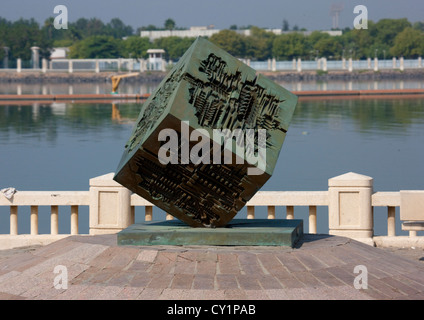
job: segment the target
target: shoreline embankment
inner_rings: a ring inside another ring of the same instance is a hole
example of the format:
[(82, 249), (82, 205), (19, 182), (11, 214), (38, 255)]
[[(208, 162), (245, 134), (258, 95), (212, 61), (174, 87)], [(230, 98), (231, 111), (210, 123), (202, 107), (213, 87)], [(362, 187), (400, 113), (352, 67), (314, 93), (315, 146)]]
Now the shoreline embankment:
[[(342, 70), (334, 71), (304, 71), (300, 72), (294, 71), (259, 71), (257, 72), (275, 81), (360, 81), (369, 80), (373, 81), (384, 80), (424, 80), (424, 68), (420, 69), (407, 69), (402, 71), (396, 69), (375, 71), (373, 70), (355, 70), (351, 72)], [(92, 72), (63, 72), (51, 71), (44, 73), (40, 70), (26, 70), (19, 73), (15, 71), (4, 71), (0, 70), (0, 83), (65, 83), (98, 83), (111, 82), (111, 76), (120, 74), (122, 75), (129, 72), (102, 72), (98, 73)], [(133, 83), (159, 82), (166, 76), (167, 72), (153, 71), (141, 72), (136, 76), (122, 79), (122, 81)]]

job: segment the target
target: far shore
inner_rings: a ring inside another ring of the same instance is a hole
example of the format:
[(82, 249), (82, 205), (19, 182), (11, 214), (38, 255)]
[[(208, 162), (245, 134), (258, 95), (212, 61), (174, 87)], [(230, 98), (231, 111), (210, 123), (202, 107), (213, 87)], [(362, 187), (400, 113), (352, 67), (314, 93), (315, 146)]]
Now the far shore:
[[(424, 80), (424, 68), (420, 69), (408, 69), (403, 71), (395, 69), (375, 71), (373, 70), (355, 70), (351, 72), (342, 70), (338, 71), (304, 71), (300, 72), (292, 71), (259, 71), (257, 72), (275, 81), (285, 81), (289, 82), (294, 81), (362, 81), (369, 80), (373, 81), (386, 80)], [(44, 83), (98, 83), (111, 82), (111, 75), (124, 74), (128, 72), (102, 72), (98, 73), (92, 72), (76, 72), (72, 73), (64, 72), (48, 72), (44, 73), (39, 70), (23, 70), (20, 74), (13, 70), (4, 71), (0, 70), (0, 83), (22, 83), (33, 84)], [(123, 79), (122, 81), (133, 83), (160, 82), (166, 76), (167, 72), (153, 71), (142, 72), (137, 76)]]

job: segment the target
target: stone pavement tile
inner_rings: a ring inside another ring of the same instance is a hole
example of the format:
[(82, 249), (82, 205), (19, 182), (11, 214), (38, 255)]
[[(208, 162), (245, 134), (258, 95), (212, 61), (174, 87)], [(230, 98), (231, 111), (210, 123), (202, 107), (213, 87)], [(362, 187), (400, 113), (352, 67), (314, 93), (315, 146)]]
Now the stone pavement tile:
[(276, 257), (274, 253), (261, 253), (257, 255), (257, 256), (259, 263), (260, 263), (265, 274), (275, 274), (281, 272), (287, 272), (287, 270)]
[(194, 276), (193, 287), (193, 289), (212, 290), (215, 289), (215, 275), (213, 274), (199, 274), (199, 273)]
[(167, 274), (171, 272), (173, 272), (175, 265), (177, 257), (177, 252), (158, 252), (155, 262), (151, 269), (151, 272), (157, 274)]
[(124, 288), (113, 286), (108, 286), (93, 284), (89, 284), (91, 285), (86, 286), (86, 288), (74, 296), (75, 301), (76, 300), (110, 300), (114, 299), (119, 292)]
[(245, 292), (247, 300), (270, 300), (270, 298), (264, 290), (245, 290)]
[(135, 273), (133, 278), (130, 281), (129, 285), (133, 287), (146, 287), (149, 283), (151, 280), (151, 274), (147, 272), (143, 271), (139, 271)]
[(177, 289), (164, 289), (161, 294), (158, 298), (160, 300), (202, 300), (204, 296), (204, 290), (197, 290)]
[(264, 274), (264, 272), (262, 268), (259, 264), (256, 254), (246, 253), (239, 253), (238, 256), (239, 263), (241, 267), (242, 273), (247, 274)]
[(124, 269), (125, 268), (134, 260), (136, 259), (139, 254), (139, 249), (128, 247), (130, 248), (126, 248), (118, 247), (115, 253), (111, 255), (111, 260), (107, 263), (106, 263), (105, 267), (110, 268)]
[(331, 248), (331, 252), (346, 263), (347, 264), (351, 264), (360, 265), (365, 263), (369, 260), (357, 254), (357, 250), (353, 249), (347, 245), (343, 245), (345, 246), (340, 246)]
[(144, 288), (142, 292), (138, 295), (136, 299), (139, 300), (157, 300), (161, 294), (164, 289), (162, 288)]
[(396, 288), (394, 288), (389, 285), (385, 282), (385, 279), (377, 279), (368, 277), (368, 287), (378, 291), (384, 295), (391, 299), (400, 297), (405, 295), (402, 292)]
[(113, 258), (116, 253), (117, 255), (118, 249), (115, 247), (109, 247), (104, 250), (90, 261), (88, 264), (93, 267), (99, 268), (100, 269), (105, 267)]
[(71, 241), (69, 236), (66, 238), (56, 241), (55, 241), (45, 246), (38, 248), (32, 252), (33, 255), (42, 257), (49, 258), (53, 256), (57, 256), (65, 253), (75, 248), (81, 247), (82, 243), (80, 242)]
[(75, 277), (70, 281), (73, 284), (80, 284), (89, 283), (93, 277), (100, 273), (102, 269), (101, 269), (97, 267), (89, 266), (88, 268)]
[(134, 271), (135, 272), (147, 272), (151, 271), (152, 267), (153, 267), (153, 263), (148, 262), (144, 262), (136, 260), (133, 261), (124, 269), (130, 272)]
[(325, 286), (325, 284), (321, 282), (315, 277), (314, 277), (312, 273), (306, 271), (303, 271), (299, 272), (294, 272), (293, 274), (299, 281), (303, 283), (305, 287), (316, 287)]
[(366, 294), (367, 290), (361, 289), (356, 289), (352, 286), (346, 285), (341, 286), (333, 287), (330, 289), (335, 290), (335, 294), (338, 296), (337, 300), (370, 300), (373, 298)]
[(196, 273), (196, 265), (197, 263), (194, 257), (191, 256), (187, 257), (182, 254), (179, 254), (175, 263), (174, 270), (173, 272), (176, 274), (187, 274), (192, 275)]
[(121, 272), (114, 273), (111, 278), (107, 281), (107, 285), (110, 286), (119, 286), (124, 287), (129, 285), (136, 274), (135, 272), (123, 271), (119, 271)]
[(170, 274), (152, 274), (151, 279), (151, 280), (147, 286), (147, 288), (162, 289), (167, 288), (170, 286), (173, 279), (174, 275)]
[(13, 270), (18, 271), (23, 271), (46, 260), (47, 259), (43, 257), (35, 256), (29, 252), (24, 252), (26, 253), (18, 254), (16, 255), (4, 260), (0, 263), (0, 272), (5, 273), (13, 269)]
[(305, 271), (307, 270), (305, 266), (296, 258), (296, 256), (289, 253), (284, 253), (282, 254), (277, 254), (276, 256), (280, 261), (287, 269), (290, 272), (296, 272)]
[(120, 271), (119, 269), (106, 268), (102, 269), (93, 270), (93, 274), (92, 277), (85, 283), (94, 284), (106, 284), (114, 275)]
[(68, 284), (68, 288), (64, 290), (57, 295), (51, 298), (54, 300), (70, 300), (75, 299), (76, 295), (77, 296), (88, 287), (88, 285), (72, 284)]
[(386, 284), (398, 290), (405, 295), (411, 296), (412, 295), (416, 294), (421, 291), (417, 289), (412, 286), (408, 285), (408, 282), (406, 278), (402, 276), (400, 276), (396, 279), (393, 277), (388, 277), (384, 279), (383, 280)]
[(308, 270), (313, 270), (322, 269), (328, 266), (319, 260), (312, 255), (311, 254), (298, 251), (294, 251), (291, 255), (295, 256)]
[(283, 289), (283, 287), (282, 285), (275, 276), (271, 275), (262, 275), (258, 277), (258, 280), (263, 290), (274, 289)]
[(153, 263), (155, 260), (157, 256), (158, 252), (157, 250), (141, 250), (139, 254), (136, 259), (137, 261), (148, 262)]
[(356, 275), (353, 272), (354, 269), (349, 267), (346, 265), (347, 266), (339, 267), (332, 267), (326, 268), (327, 273), (328, 272), (344, 283), (348, 285), (353, 285), (354, 280)]
[(224, 291), (224, 300), (246, 300), (247, 298), (246, 294), (244, 290), (236, 289), (228, 289)]
[(292, 274), (291, 273), (289, 277), (288, 277), (285, 275), (282, 277), (278, 275), (275, 276), (283, 286), (284, 289), (299, 288), (303, 287), (305, 286), (303, 282), (301, 281), (296, 277)]
[(175, 274), (172, 281), (171, 288), (174, 289), (191, 289), (193, 284), (194, 276), (195, 275), (189, 274)]
[(203, 260), (199, 260), (201, 261), (197, 261), (196, 268), (196, 274), (200, 274), (215, 275), (217, 271), (217, 261)]
[[(404, 274), (403, 276), (411, 280), (418, 285), (414, 285), (414, 287), (417, 287), (422, 288), (423, 285), (424, 287), (424, 271), (420, 270), (416, 270), (416, 271)], [(423, 291), (424, 293), (424, 290), (422, 290)]]
[(216, 280), (218, 289), (224, 290), (227, 289), (239, 289), (239, 287), (236, 276), (232, 274), (217, 274), (216, 276)]
[(145, 288), (139, 287), (124, 287), (116, 296), (115, 298), (118, 300), (133, 300), (138, 298), (138, 297), (144, 289)]
[(90, 244), (80, 243), (80, 246), (61, 254), (55, 256), (59, 259), (63, 259), (70, 260), (77, 263), (89, 264), (94, 259), (105, 250), (109, 247), (97, 244)]
[(317, 248), (317, 249), (310, 252), (310, 255), (317, 259), (327, 266), (328, 267), (334, 267), (339, 266), (345, 264), (345, 262), (344, 261), (340, 259), (327, 248)]
[(322, 270), (312, 270), (310, 273), (317, 279), (326, 286), (331, 287), (344, 285), (344, 283), (339, 279), (324, 269), (320, 269)]
[(21, 295), (25, 292), (31, 288), (38, 286), (41, 282), (38, 277), (23, 275), (23, 273), (20, 273), (0, 283), (0, 292), (3, 292), (16, 295)]
[(241, 289), (246, 290), (260, 290), (261, 288), (261, 286), (256, 275), (252, 275), (248, 274), (246, 275), (237, 275), (236, 277), (238, 282)]
[(264, 291), (269, 297), (269, 299), (274, 300), (287, 300), (289, 299), (289, 295), (287, 293), (288, 290), (286, 289), (269, 289)]
[(225, 291), (223, 290), (203, 290), (203, 298), (206, 300), (224, 300), (225, 298)]
[(310, 300), (319, 299), (316, 293), (314, 293), (314, 288), (293, 288), (290, 290), (286, 291), (288, 296), (290, 300)]
[(240, 274), (240, 267), (238, 259), (237, 254), (231, 253), (218, 253), (218, 267), (219, 273), (224, 274)]
[(6, 293), (0, 292), (0, 300), (23, 300), (26, 298), (21, 296), (20, 296)]
[(22, 274), (22, 272), (17, 271), (13, 270), (11, 271), (10, 271), (1, 275), (0, 276), (0, 290), (1, 288), (2, 282), (9, 280), (11, 278), (13, 278)]

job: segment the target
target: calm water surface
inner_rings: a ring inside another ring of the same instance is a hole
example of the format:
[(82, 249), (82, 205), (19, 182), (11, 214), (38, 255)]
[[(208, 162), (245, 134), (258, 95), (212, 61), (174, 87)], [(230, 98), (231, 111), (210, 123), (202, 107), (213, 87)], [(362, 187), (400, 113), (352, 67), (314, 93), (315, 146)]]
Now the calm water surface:
[[(404, 189), (424, 189), (424, 98), (410, 99), (372, 99), (299, 101), (274, 173), (262, 190), (286, 190), (290, 191), (327, 190), (329, 178), (352, 171), (374, 177), (374, 191), (398, 191)], [(115, 171), (142, 104), (115, 104), (120, 116), (116, 118), (112, 104), (70, 104), (0, 105), (0, 188), (14, 187), (18, 190), (88, 190), (90, 178)], [(385, 208), (376, 208), (375, 213), (376, 234), (386, 235), (387, 225)], [(29, 233), (29, 209), (23, 208), (19, 212), (19, 233)], [(40, 208), (39, 233), (49, 233), (49, 208)], [(9, 233), (9, 208), (0, 207), (0, 233)], [(318, 208), (318, 232), (328, 232), (327, 208)], [(60, 209), (59, 232), (69, 233), (69, 209)], [(88, 208), (81, 207), (80, 212), (80, 233), (88, 233)], [(304, 219), (306, 233), (308, 229), (307, 208), (295, 207), (295, 218)], [(265, 217), (265, 208), (259, 208), (256, 215), (259, 219)], [(163, 220), (164, 214), (159, 210), (154, 212), (154, 218)], [(277, 208), (277, 217), (285, 216), (285, 208)], [(137, 222), (143, 218), (141, 209), (135, 213)], [(397, 234), (405, 234), (397, 223)], [(246, 217), (244, 209), (238, 217)]]

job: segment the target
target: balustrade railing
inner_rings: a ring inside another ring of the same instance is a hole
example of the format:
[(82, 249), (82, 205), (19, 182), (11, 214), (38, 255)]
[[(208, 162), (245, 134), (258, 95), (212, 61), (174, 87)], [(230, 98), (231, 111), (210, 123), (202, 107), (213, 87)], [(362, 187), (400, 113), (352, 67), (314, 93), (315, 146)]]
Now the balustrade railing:
[[(278, 213), (286, 211), (285, 219), (295, 219), (295, 207), (308, 207), (308, 233), (317, 234), (317, 207), (328, 207), (329, 233), (353, 238), (374, 245), (376, 238), (382, 237), (374, 234), (373, 215), (373, 208), (380, 207), (387, 207), (387, 238), (399, 238), (396, 234), (396, 222), (400, 217), (396, 217), (396, 209), (406, 208), (403, 212), (413, 209), (413, 218), (404, 212), (403, 216), (414, 220), (414, 227), (410, 229), (403, 226), (403, 230), (409, 230), (409, 238), (422, 242), (424, 237), (417, 235), (417, 231), (424, 230), (424, 208), (416, 205), (424, 202), (424, 191), (415, 191), (411, 193), (407, 191), (389, 192), (372, 192), (372, 178), (352, 173), (329, 179), (329, 189), (325, 191), (259, 191), (246, 205), (247, 219), (255, 219), (255, 207), (267, 207), (267, 219), (285, 218)], [(134, 223), (136, 208), (144, 208), (144, 221), (153, 221), (153, 204), (128, 190), (112, 180), (113, 173), (90, 179), (90, 191), (17, 191), (10, 200), (0, 193), (0, 207), (10, 207), (10, 226), (9, 233), (0, 235), (0, 248), (27, 245), (33, 242), (38, 243), (41, 236), (38, 231), (38, 215), (39, 207), (44, 206), (50, 207), (50, 235), (43, 244), (59, 239), (59, 236), (78, 235), (79, 207), (84, 206), (89, 206), (89, 214), (90, 234), (116, 233)], [(21, 207), (30, 207), (30, 234), (19, 233), (18, 216)], [(59, 234), (59, 213), (63, 207), (70, 207), (70, 231), (65, 234)], [(174, 219), (171, 215), (167, 214), (165, 220)], [(19, 241), (20, 237), (25, 237), (25, 242)], [(401, 196), (406, 193), (409, 198)]]

